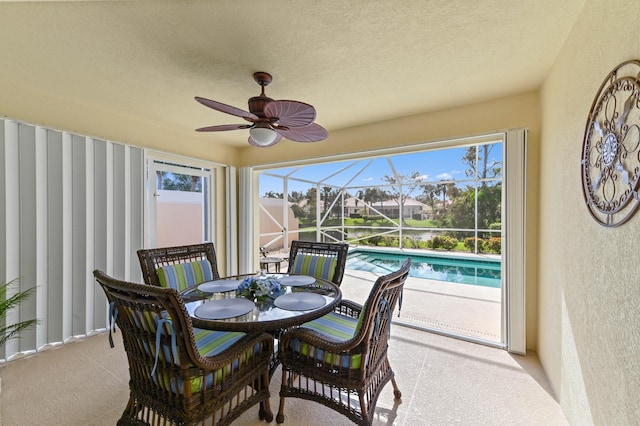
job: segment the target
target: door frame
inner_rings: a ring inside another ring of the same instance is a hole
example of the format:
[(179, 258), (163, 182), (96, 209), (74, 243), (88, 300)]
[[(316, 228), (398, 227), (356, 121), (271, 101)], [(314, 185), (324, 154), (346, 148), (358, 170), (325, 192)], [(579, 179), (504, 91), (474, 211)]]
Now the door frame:
[[(427, 146), (431, 149), (460, 146), (471, 143), (477, 143), (497, 137), (502, 140), (504, 169), (503, 174), (503, 247), (502, 338), (502, 343), (494, 345), (517, 354), (526, 355), (526, 286), (527, 282), (526, 237), (527, 140), (528, 132), (526, 128), (516, 128), (488, 134), (410, 145), (328, 157), (311, 158), (303, 160), (243, 167), (240, 174), (240, 185), (244, 190), (247, 206), (240, 211), (240, 242), (246, 241), (247, 248), (255, 248), (259, 237), (255, 220), (248, 214), (259, 211), (256, 205), (258, 201), (256, 172), (272, 168), (300, 166), (330, 161), (339, 161), (376, 155), (396, 154), (413, 151)], [(252, 261), (252, 253), (256, 250), (247, 250), (247, 254), (240, 252), (240, 265), (250, 265)], [(478, 343), (487, 344), (479, 339)]]
[(214, 189), (216, 185), (216, 172), (219, 165), (213, 163), (182, 156), (175, 155), (154, 151), (146, 150), (144, 159), (145, 175), (144, 231), (144, 244), (146, 248), (155, 248), (155, 236), (153, 231), (156, 221), (156, 205), (155, 200), (157, 196), (155, 180), (157, 171), (166, 171), (209, 178), (209, 184), (203, 188), (205, 198), (208, 202), (203, 213), (203, 218), (205, 225), (204, 241), (215, 241), (216, 235), (216, 217), (214, 195)]

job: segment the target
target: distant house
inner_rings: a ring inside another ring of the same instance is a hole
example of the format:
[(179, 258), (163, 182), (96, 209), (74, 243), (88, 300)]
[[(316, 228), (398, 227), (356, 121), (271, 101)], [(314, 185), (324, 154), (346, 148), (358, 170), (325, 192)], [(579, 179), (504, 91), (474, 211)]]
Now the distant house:
[(355, 214), (368, 214), (367, 209), (368, 205), (358, 199), (354, 197), (345, 198), (343, 207), (344, 207), (345, 216), (350, 217)]
[[(344, 207), (346, 216), (351, 218), (354, 214), (371, 215), (382, 214), (392, 218), (398, 218), (400, 206), (396, 200), (389, 200), (368, 204), (354, 197), (345, 198)], [(408, 197), (405, 200), (402, 210), (403, 214), (403, 218), (413, 218), (426, 219), (431, 213), (431, 207), (417, 200)]]

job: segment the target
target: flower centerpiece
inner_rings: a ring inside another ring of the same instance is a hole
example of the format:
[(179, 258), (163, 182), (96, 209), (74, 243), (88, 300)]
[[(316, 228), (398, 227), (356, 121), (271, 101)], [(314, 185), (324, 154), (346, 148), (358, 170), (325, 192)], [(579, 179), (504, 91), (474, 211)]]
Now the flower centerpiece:
[(245, 278), (237, 287), (236, 294), (251, 300), (264, 300), (268, 297), (278, 295), (281, 290), (281, 283), (276, 278), (267, 276), (262, 274), (263, 275)]

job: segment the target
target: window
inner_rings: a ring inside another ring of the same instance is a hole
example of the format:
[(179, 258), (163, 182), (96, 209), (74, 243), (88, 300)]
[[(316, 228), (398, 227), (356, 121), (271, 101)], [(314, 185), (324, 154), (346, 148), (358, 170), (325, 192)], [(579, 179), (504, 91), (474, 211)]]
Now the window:
[(161, 247), (194, 244), (212, 240), (212, 187), (214, 175), (211, 168), (183, 158), (173, 158), (151, 154), (147, 157), (147, 223), (145, 237), (146, 247)]

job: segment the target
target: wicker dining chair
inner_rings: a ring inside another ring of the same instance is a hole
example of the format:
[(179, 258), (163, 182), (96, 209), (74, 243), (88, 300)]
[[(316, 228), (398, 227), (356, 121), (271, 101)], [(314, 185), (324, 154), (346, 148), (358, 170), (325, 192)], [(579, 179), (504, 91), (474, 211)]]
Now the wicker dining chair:
[(213, 243), (206, 243), (189, 245), (138, 250), (137, 252), (142, 272), (143, 279), (146, 284), (165, 287), (172, 287), (179, 291), (183, 290), (187, 287), (206, 281), (220, 279), (215, 250)]
[(168, 423), (178, 425), (207, 424), (220, 426), (229, 424), (250, 407), (260, 403), (259, 417), (270, 422), (273, 418), (269, 402), (269, 362), (273, 354), (273, 337), (264, 333), (251, 333), (219, 332), (193, 328), (184, 304), (174, 289), (125, 282), (114, 279), (96, 269), (94, 276), (106, 295), (109, 306), (110, 323), (114, 319), (115, 325), (109, 324), (109, 338), (113, 348), (112, 334), (116, 326), (121, 329), (124, 348), (129, 362), (130, 394), (128, 403), (119, 421), (118, 425), (164, 425)]
[(339, 286), (343, 278), (345, 269), (349, 246), (345, 243), (328, 243), (297, 240), (291, 242), (288, 265), (288, 274), (295, 274), (310, 275), (328, 280)]
[(286, 397), (296, 397), (318, 402), (335, 410), (360, 425), (371, 425), (378, 397), (385, 384), (391, 379), (393, 385), (395, 399), (401, 399), (401, 393), (397, 385), (387, 354), (392, 314), (397, 303), (400, 311), (403, 287), (410, 269), (411, 259), (407, 258), (399, 270), (378, 278), (363, 306), (351, 301), (343, 300), (334, 311), (318, 319), (304, 324), (298, 328), (289, 329), (279, 337), (279, 357), (282, 367), (282, 383), (280, 393), (280, 403), (276, 421), (280, 423), (284, 422), (284, 405)]

